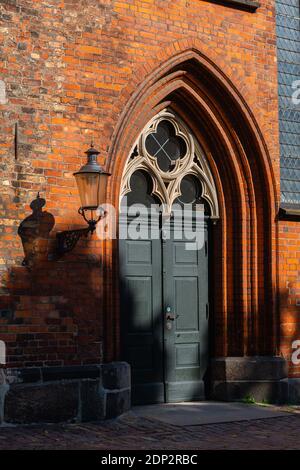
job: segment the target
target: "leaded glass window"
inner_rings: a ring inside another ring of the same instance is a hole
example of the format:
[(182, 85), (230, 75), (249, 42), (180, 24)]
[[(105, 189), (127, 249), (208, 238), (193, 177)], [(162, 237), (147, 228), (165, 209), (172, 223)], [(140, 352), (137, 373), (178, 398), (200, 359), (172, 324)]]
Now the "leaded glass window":
[(295, 104), (292, 98), (295, 91), (296, 82), (300, 80), (300, 37), (299, 0), (276, 0), (277, 36), (278, 60), (279, 111), (280, 139), (281, 184), (281, 198), (283, 203), (294, 204), (300, 204), (300, 104)]

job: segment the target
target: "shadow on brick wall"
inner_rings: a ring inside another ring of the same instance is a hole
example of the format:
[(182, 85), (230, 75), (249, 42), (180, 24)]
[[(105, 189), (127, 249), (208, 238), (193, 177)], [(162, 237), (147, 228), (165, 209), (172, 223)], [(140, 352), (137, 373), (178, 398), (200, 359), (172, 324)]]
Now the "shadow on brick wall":
[(55, 224), (55, 220), (53, 214), (42, 210), (46, 203), (46, 200), (40, 197), (38, 192), (37, 198), (31, 202), (30, 207), (32, 210), (32, 214), (24, 219), (21, 223), (18, 229), (18, 234), (21, 238), (25, 257), (22, 264), (24, 266), (29, 266), (33, 267), (38, 261), (47, 257), (48, 249), (48, 242), (49, 236)]
[(55, 224), (55, 220), (52, 214), (43, 209), (47, 201), (39, 196), (31, 203), (32, 214), (22, 221), (18, 229), (24, 252), (23, 266), (12, 266), (7, 270), (5, 282), (0, 298), (0, 338), (7, 344), (7, 367), (57, 366), (90, 363), (100, 363), (103, 359), (102, 342), (104, 316), (103, 305), (103, 269), (101, 255), (90, 255), (86, 249), (86, 241), (79, 242), (77, 251), (61, 258), (48, 255), (55, 252), (55, 239), (49, 235)]

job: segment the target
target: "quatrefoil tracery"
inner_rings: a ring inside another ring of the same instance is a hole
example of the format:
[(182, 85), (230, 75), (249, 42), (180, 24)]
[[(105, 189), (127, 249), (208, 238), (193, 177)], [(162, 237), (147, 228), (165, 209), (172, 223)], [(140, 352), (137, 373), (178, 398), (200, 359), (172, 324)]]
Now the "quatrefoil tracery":
[(145, 135), (144, 143), (146, 151), (150, 158), (156, 159), (159, 169), (164, 172), (169, 172), (173, 170), (178, 159), (182, 159), (186, 156), (188, 147), (186, 140), (177, 133), (173, 123), (167, 120), (163, 120), (158, 122), (156, 129), (149, 129), (150, 132)]
[(188, 175), (192, 175), (200, 181), (202, 188), (201, 196), (209, 205), (211, 217), (215, 219), (219, 218), (218, 202), (215, 184), (207, 161), (199, 145), (182, 121), (172, 111), (164, 110), (152, 119), (137, 141), (125, 168), (122, 180), (121, 199), (131, 191), (130, 180), (133, 173), (138, 170), (143, 170), (151, 176), (153, 184), (152, 194), (160, 199), (165, 214), (169, 216), (174, 201), (181, 196), (181, 183), (183, 178)]
[[(194, 143), (191, 135), (182, 131), (178, 124), (177, 120), (170, 113), (160, 114), (160, 118), (154, 120), (147, 130), (143, 133), (138, 146), (139, 154), (145, 156), (154, 166), (157, 171), (162, 175), (165, 180), (170, 181), (172, 180), (184, 171), (189, 163), (190, 157), (194, 152)], [(160, 148), (153, 156), (149, 151), (149, 140), (151, 137), (154, 141), (157, 135), (163, 135), (157, 131), (161, 130), (163, 126), (169, 128), (169, 135), (165, 131), (165, 145), (161, 151), (168, 159), (171, 165), (167, 170), (164, 166), (160, 165), (162, 157), (160, 153)], [(173, 143), (173, 149), (170, 147)], [(171, 157), (172, 151), (173, 150), (173, 154)]]

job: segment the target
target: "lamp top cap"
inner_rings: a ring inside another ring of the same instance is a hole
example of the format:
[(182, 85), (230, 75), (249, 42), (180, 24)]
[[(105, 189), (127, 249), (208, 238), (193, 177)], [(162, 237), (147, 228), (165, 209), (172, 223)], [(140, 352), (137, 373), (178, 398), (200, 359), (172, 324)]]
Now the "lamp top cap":
[(94, 148), (94, 145), (92, 141), (91, 144), (90, 148), (86, 151), (84, 152), (88, 155), (86, 156), (95, 155), (99, 155), (100, 153), (99, 151)]
[(92, 141), (90, 148), (85, 152), (87, 156), (87, 160), (86, 164), (82, 166), (78, 172), (74, 173), (74, 175), (76, 175), (82, 173), (91, 173), (108, 174), (97, 161), (97, 157), (100, 153), (99, 151), (94, 148), (94, 145)]

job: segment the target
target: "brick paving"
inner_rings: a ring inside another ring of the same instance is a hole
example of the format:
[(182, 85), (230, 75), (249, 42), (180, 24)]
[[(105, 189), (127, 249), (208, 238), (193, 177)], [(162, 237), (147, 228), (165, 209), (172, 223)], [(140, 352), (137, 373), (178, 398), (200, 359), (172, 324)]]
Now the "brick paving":
[(282, 449), (300, 449), (300, 414), (291, 413), (283, 417), (278, 417), (238, 422), (180, 427), (166, 424), (151, 419), (139, 418), (131, 412), (115, 420), (95, 423), (41, 425), (6, 427), (0, 427), (0, 450), (27, 449), (56, 449), (133, 450), (137, 449), (146, 450), (180, 450), (253, 449), (269, 450)]

